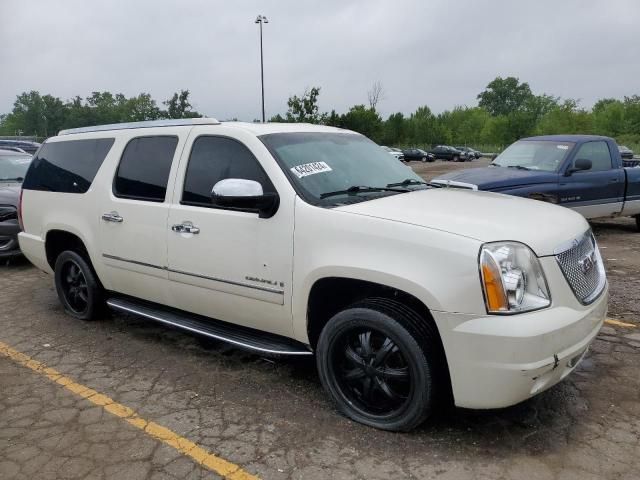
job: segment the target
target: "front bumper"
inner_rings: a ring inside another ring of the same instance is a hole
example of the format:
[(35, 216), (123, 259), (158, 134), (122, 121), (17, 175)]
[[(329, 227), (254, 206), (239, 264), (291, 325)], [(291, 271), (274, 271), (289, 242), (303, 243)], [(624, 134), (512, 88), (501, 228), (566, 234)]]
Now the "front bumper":
[(0, 259), (5, 259), (20, 256), (21, 253), (18, 242), (18, 234), (20, 230), (17, 221), (0, 222)]
[[(519, 403), (553, 386), (574, 370), (599, 332), (607, 313), (608, 286), (591, 305), (585, 306), (578, 303), (565, 280), (557, 276), (562, 274), (556, 268), (551, 275), (547, 275), (552, 293), (552, 305), (546, 309), (512, 316), (474, 315), (456, 313), (432, 312), (442, 337), (450, 373), (455, 404), (460, 407), (476, 409), (501, 408)], [(554, 259), (542, 259), (546, 274), (556, 264)]]

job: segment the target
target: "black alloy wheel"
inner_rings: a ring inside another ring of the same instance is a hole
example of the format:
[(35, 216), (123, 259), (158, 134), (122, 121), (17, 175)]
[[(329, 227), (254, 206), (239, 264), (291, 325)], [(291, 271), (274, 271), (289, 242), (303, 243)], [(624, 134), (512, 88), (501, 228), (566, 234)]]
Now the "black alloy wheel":
[(104, 291), (88, 261), (81, 255), (74, 251), (64, 251), (57, 257), (55, 265), (55, 282), (57, 294), (67, 313), (76, 318), (84, 320), (95, 319), (105, 306), (104, 297)]
[(88, 285), (80, 267), (75, 261), (70, 259), (62, 265), (61, 282), (61, 287), (66, 300), (71, 309), (76, 313), (81, 314), (85, 313), (88, 307)]
[(316, 350), (318, 369), (322, 384), (334, 401), (339, 411), (355, 421), (377, 428), (394, 431), (408, 431), (420, 424), (429, 415), (434, 397), (435, 383), (431, 377), (435, 368), (433, 343), (430, 339), (405, 326), (421, 321), (417, 315), (402, 305), (383, 299), (370, 299), (338, 313), (327, 323), (321, 334)]
[(410, 396), (412, 386), (409, 365), (395, 342), (385, 334), (376, 330), (364, 328), (353, 328), (343, 333), (341, 337), (334, 345), (331, 352), (332, 369), (343, 394), (357, 409), (383, 417), (394, 414), (403, 409)]

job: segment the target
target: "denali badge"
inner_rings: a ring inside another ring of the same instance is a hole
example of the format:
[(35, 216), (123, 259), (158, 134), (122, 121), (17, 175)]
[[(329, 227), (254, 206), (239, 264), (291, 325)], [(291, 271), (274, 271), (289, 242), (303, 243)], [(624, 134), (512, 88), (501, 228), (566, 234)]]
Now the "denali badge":
[(284, 286), (284, 282), (283, 282), (256, 277), (249, 276), (245, 276), (245, 279), (249, 281), (257, 282), (274, 286), (280, 286), (282, 289)]
[(594, 249), (588, 253), (578, 261), (579, 266), (583, 274), (587, 274), (595, 265), (597, 261)]

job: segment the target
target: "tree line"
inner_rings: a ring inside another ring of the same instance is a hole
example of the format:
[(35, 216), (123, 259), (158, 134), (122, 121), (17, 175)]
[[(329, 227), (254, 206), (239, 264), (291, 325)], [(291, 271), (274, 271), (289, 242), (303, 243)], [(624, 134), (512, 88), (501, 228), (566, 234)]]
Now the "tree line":
[[(397, 146), (426, 146), (438, 144), (503, 147), (522, 137), (540, 134), (564, 134), (568, 133), (599, 134), (613, 137), (620, 143), (640, 148), (640, 95), (632, 95), (621, 99), (607, 98), (599, 99), (591, 109), (583, 108), (577, 99), (563, 99), (547, 94), (534, 94), (528, 84), (513, 77), (497, 77), (477, 96), (478, 106), (459, 106), (436, 114), (427, 106), (420, 106), (412, 114), (394, 113), (383, 119), (378, 110), (378, 104), (385, 98), (381, 82), (375, 82), (368, 94), (368, 104), (358, 104), (339, 114), (335, 109), (321, 113), (318, 104), (321, 88), (313, 87), (298, 95), (293, 95), (288, 99), (286, 112), (272, 117), (270, 121), (315, 123), (347, 128), (361, 133), (381, 144)], [(191, 105), (188, 90), (181, 90), (158, 106), (147, 92), (131, 98), (108, 92), (95, 92), (85, 98), (77, 97), (65, 102), (58, 98), (33, 91), (18, 95), (12, 112), (0, 117), (0, 135), (13, 135), (19, 131), (24, 135), (51, 136), (61, 129), (99, 124), (170, 118), (184, 118), (201, 116)]]
[(334, 110), (320, 114), (317, 103), (320, 87), (309, 88), (300, 96), (295, 95), (289, 98), (287, 114), (274, 116), (271, 121), (320, 123), (354, 130), (364, 134), (379, 143), (392, 146), (427, 146), (439, 144), (502, 147), (526, 136), (550, 134), (596, 134), (614, 137), (619, 143), (632, 145), (640, 150), (640, 95), (626, 96), (622, 99), (606, 98), (598, 100), (592, 109), (583, 108), (577, 99), (564, 99), (546, 94), (535, 95), (528, 84), (513, 77), (497, 77), (477, 96), (478, 106), (459, 106), (438, 114), (433, 113), (428, 106), (421, 106), (408, 116), (400, 112), (391, 114), (385, 121), (377, 111), (377, 103), (382, 97), (380, 84), (376, 82), (368, 94), (369, 105), (360, 104), (352, 107), (345, 113), (339, 114)]
[(40, 137), (56, 135), (61, 129), (116, 123), (163, 119), (201, 117), (201, 114), (193, 110), (189, 99), (190, 91), (182, 90), (161, 103), (165, 108), (160, 108), (150, 94), (144, 93), (128, 98), (121, 93), (115, 94), (108, 92), (94, 92), (84, 99), (77, 96), (66, 102), (49, 94), (42, 95), (36, 91), (24, 92), (16, 97), (12, 112), (0, 116), (0, 135), (26, 135)]

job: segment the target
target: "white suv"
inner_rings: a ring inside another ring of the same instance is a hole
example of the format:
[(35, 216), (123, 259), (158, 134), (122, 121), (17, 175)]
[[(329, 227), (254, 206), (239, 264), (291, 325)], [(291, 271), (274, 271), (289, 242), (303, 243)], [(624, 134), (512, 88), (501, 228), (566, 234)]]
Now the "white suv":
[(315, 125), (222, 123), (210, 118), (102, 126), (63, 131), (39, 149), (24, 181), (20, 209), (23, 232), (18, 236), (23, 253), (39, 268), (54, 275), (58, 294), (68, 313), (85, 321), (96, 317), (103, 305), (268, 354), (316, 355), (320, 380), (340, 411), (358, 422), (389, 430), (410, 430), (428, 417), (436, 397), (451, 395), (456, 405), (469, 408), (501, 408), (522, 401), (557, 383), (575, 368), (602, 325), (607, 310), (607, 283), (599, 251), (585, 218), (567, 209), (536, 201), (464, 189), (432, 187), (365, 137), (345, 130)]

